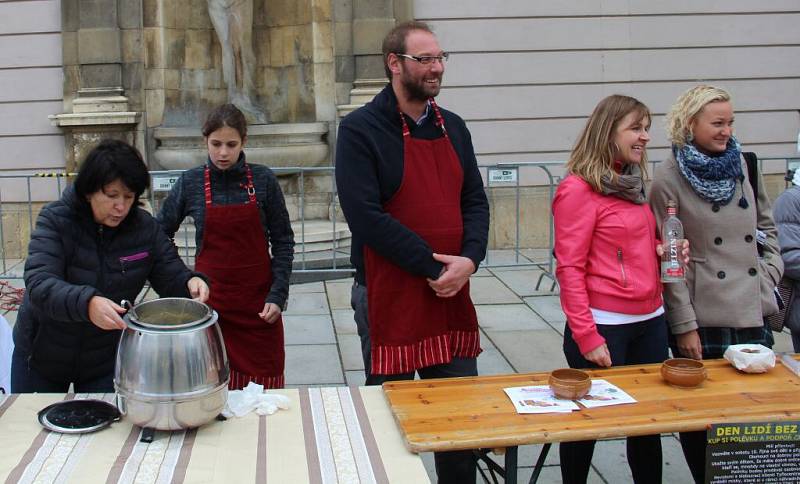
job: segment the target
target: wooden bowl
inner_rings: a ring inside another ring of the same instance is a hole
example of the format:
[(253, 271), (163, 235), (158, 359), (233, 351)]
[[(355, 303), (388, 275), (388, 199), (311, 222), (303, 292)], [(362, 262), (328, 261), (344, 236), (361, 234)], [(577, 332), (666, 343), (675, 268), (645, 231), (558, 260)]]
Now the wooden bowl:
[(591, 378), (589, 374), (580, 370), (569, 368), (558, 369), (551, 372), (549, 378), (549, 385), (554, 394), (557, 398), (574, 400), (581, 398), (587, 394), (591, 387)]
[(668, 383), (674, 386), (688, 388), (699, 386), (707, 378), (707, 373), (702, 361), (686, 358), (675, 358), (664, 361), (661, 367), (661, 374), (663, 379)]

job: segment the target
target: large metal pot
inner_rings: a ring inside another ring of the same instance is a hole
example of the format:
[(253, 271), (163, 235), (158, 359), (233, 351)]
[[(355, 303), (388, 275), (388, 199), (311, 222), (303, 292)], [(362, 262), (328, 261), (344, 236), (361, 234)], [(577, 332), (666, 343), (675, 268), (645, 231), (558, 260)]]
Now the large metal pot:
[(127, 328), (123, 331), (117, 350), (114, 384), (118, 395), (118, 405), (121, 413), (135, 425), (162, 430), (174, 430), (198, 427), (210, 421), (220, 414), (226, 404), (230, 369), (221, 332), (217, 320), (217, 314), (204, 304), (190, 299), (178, 298), (164, 298), (144, 302), (130, 308), (125, 317)]

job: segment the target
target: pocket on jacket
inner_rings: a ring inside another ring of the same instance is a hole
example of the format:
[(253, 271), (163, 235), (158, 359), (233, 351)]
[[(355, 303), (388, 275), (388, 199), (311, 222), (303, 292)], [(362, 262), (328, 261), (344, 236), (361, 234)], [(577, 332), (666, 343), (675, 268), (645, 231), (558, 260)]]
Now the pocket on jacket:
[(628, 275), (625, 266), (624, 254), (621, 248), (617, 248), (616, 253), (617, 262), (619, 269), (619, 282), (622, 287), (628, 287)]
[(126, 282), (126, 287), (132, 281), (144, 283), (149, 275), (153, 260), (153, 255), (148, 251), (136, 251), (129, 253), (125, 253), (122, 255), (112, 256), (110, 255), (106, 256), (106, 265), (109, 274), (122, 276)]
[(763, 316), (768, 316), (776, 314), (779, 310), (778, 304), (774, 290), (775, 286), (765, 268), (765, 262), (759, 260), (758, 267), (758, 274), (760, 286), (760, 291), (762, 312)]

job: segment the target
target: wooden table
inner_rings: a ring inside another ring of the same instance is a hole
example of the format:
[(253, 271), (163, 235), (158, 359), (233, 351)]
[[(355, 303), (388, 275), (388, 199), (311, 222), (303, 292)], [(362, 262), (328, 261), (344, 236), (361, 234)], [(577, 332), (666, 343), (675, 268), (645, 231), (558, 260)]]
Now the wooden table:
[[(409, 450), (417, 452), (469, 449), (489, 449), (506, 448), (506, 482), (516, 482), (516, 447), (525, 444), (549, 444), (555, 442), (610, 438), (706, 429), (710, 423), (796, 420), (800, 418), (800, 379), (779, 362), (766, 374), (745, 374), (735, 370), (726, 360), (707, 360), (708, 379), (698, 388), (688, 389), (672, 387), (661, 380), (659, 364), (629, 366), (589, 371), (594, 378), (603, 378), (616, 385), (636, 399), (638, 403), (581, 410), (566, 414), (518, 414), (502, 388), (535, 385), (546, 385), (549, 373), (521, 374), (384, 383), (384, 389)], [(541, 469), (544, 459), (541, 455), (537, 466)]]
[[(313, 482), (410, 483), (429, 482), (420, 458), (406, 450), (380, 387), (337, 387), (278, 391), (291, 399), (291, 408), (263, 417), (253, 414), (220, 422), (213, 422), (196, 430), (172, 432), (156, 432), (155, 440), (149, 444), (139, 442), (140, 430), (123, 420), (93, 434), (69, 435), (48, 432), (39, 425), (36, 415), (41, 408), (66, 398), (84, 398), (90, 395), (40, 394), (0, 396), (0, 483), (45, 482), (109, 483), (113, 482), (204, 483), (292, 483)], [(113, 395), (91, 395), (113, 401)]]

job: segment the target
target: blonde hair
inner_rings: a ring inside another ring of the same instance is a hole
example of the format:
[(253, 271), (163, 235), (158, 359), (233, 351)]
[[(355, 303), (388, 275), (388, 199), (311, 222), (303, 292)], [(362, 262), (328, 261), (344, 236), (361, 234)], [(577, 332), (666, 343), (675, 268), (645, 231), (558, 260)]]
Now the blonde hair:
[[(590, 116), (573, 149), (566, 167), (568, 172), (574, 174), (589, 183), (595, 191), (602, 192), (602, 178), (607, 175), (614, 181), (618, 176), (613, 166), (615, 152), (617, 148), (614, 143), (614, 136), (619, 123), (630, 113), (634, 112), (639, 116), (638, 121), (652, 118), (648, 107), (636, 99), (628, 96), (620, 95), (612, 95), (603, 99), (595, 108)], [(647, 157), (645, 151), (639, 164), (642, 174), (646, 174)]]
[(681, 148), (692, 140), (692, 124), (697, 114), (708, 104), (714, 102), (731, 102), (731, 96), (726, 90), (710, 85), (698, 85), (684, 92), (677, 100), (666, 117), (667, 129), (671, 143)]

